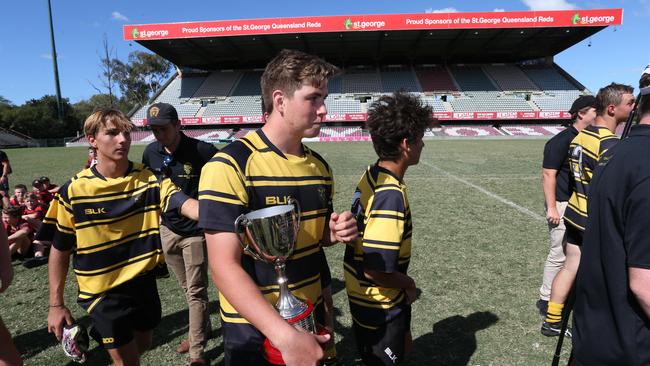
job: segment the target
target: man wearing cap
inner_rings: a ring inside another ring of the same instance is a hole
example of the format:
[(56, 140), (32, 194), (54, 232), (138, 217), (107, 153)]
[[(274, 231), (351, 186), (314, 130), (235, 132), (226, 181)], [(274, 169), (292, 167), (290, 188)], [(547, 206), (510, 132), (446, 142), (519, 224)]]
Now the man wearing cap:
[(38, 196), (40, 202), (47, 207), (49, 207), (50, 203), (53, 199), (54, 195), (47, 190), (43, 184), (40, 179), (35, 179), (32, 183), (32, 188), (33, 186), (32, 192)]
[[(569, 148), (570, 160), (570, 167), (574, 183), (573, 190), (563, 217), (566, 225), (566, 243), (565, 250), (566, 260), (562, 269), (558, 272), (553, 281), (546, 317), (541, 328), (541, 333), (546, 336), (555, 336), (560, 334), (563, 317), (564, 305), (571, 291), (580, 262), (581, 252), (580, 248), (583, 244), (583, 234), (588, 216), (587, 203), (589, 192), (589, 184), (596, 166), (607, 153), (610, 158), (608, 151), (619, 141), (614, 132), (618, 124), (626, 121), (634, 105), (633, 87), (626, 85), (613, 83), (600, 89), (596, 97), (596, 118), (593, 124), (584, 128), (572, 141)], [(570, 331), (566, 335), (570, 336)]]
[[(208, 310), (208, 286), (206, 245), (203, 230), (197, 227), (197, 222), (180, 215), (174, 210), (163, 214), (160, 232), (166, 263), (175, 275), (184, 291), (189, 310), (189, 339), (182, 341), (176, 351), (180, 353), (189, 352), (191, 365), (203, 365), (208, 363), (203, 353), (211, 329)], [(147, 124), (157, 140), (147, 146), (143, 154), (142, 162), (149, 167), (159, 176), (167, 177), (187, 195), (196, 199), (198, 195), (198, 187), (201, 170), (218, 150), (212, 145), (187, 136), (180, 130), (181, 126), (176, 109), (172, 105), (164, 103), (155, 103), (147, 110)]]
[(542, 183), (545, 201), (546, 215), (550, 237), (550, 249), (544, 265), (543, 280), (539, 292), (539, 299), (537, 303), (537, 307), (541, 316), (545, 316), (550, 295), (552, 282), (558, 272), (562, 267), (565, 261), (564, 246), (566, 242), (565, 227), (563, 216), (573, 189), (573, 179), (569, 165), (569, 147), (573, 139), (586, 127), (594, 122), (596, 115), (596, 98), (590, 95), (581, 96), (574, 101), (569, 111), (572, 118), (572, 125), (552, 138), (545, 144), (543, 156)]
[(45, 190), (49, 192), (53, 195), (57, 193), (59, 189), (59, 188), (56, 184), (52, 184), (50, 181), (49, 177), (45, 176), (41, 176), (39, 180), (42, 184)]

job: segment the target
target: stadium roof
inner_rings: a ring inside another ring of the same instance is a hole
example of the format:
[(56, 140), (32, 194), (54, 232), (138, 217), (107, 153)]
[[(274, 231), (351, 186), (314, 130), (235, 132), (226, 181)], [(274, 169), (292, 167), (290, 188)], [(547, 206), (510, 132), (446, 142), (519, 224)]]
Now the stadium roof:
[(609, 26), (622, 24), (623, 9), (595, 9), (589, 10), (503, 12), (440, 13), (371, 15), (331, 16), (190, 22), (158, 24), (128, 25), (123, 27), (125, 41), (135, 41), (178, 66), (207, 70), (226, 69), (261, 68), (282, 48), (298, 49), (318, 55), (338, 65), (375, 64), (485, 63), (514, 62), (553, 56)]

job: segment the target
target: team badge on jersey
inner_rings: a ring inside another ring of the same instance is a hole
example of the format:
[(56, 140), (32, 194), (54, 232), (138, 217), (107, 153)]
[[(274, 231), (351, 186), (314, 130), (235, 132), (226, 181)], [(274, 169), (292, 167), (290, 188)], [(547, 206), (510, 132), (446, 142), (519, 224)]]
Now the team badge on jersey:
[(318, 187), (317, 190), (318, 195), (320, 202), (322, 206), (327, 206), (329, 203), (328, 198), (326, 194), (326, 189), (323, 187)]

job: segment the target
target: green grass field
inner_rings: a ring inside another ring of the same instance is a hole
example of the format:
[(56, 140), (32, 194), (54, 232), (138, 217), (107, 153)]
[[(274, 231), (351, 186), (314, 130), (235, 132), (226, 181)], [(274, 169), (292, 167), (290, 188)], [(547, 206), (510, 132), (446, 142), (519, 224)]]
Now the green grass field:
[[(413, 306), (413, 322), (414, 351), (406, 365), (545, 365), (551, 362), (556, 338), (544, 338), (539, 332), (540, 320), (535, 307), (548, 245), (547, 229), (543, 219), (543, 199), (540, 180), (543, 140), (428, 140), (419, 166), (410, 168), (405, 179), (413, 214), (414, 238), (410, 271), (422, 292), (420, 298)], [(47, 333), (47, 266), (29, 270), (14, 262), (15, 278), (12, 287), (0, 297), (0, 313), (27, 365), (65, 365), (68, 361), (53, 336)], [(153, 349), (143, 356), (143, 365), (186, 365), (186, 357), (176, 355), (174, 349), (187, 333), (187, 312), (183, 294), (173, 277), (159, 281), (159, 290), (163, 306), (163, 320), (155, 332)], [(86, 161), (86, 148), (7, 149), (14, 171), (9, 184), (22, 182), (28, 185), (36, 177), (47, 174), (54, 183), (60, 184), (80, 169)], [(335, 209), (347, 210), (358, 179), (366, 166), (377, 159), (370, 143), (316, 143), (310, 145), (327, 159), (334, 171), (336, 182)], [(336, 341), (340, 357), (348, 366), (355, 363), (354, 341), (343, 280), (342, 264), (343, 244), (327, 249), (333, 280), (334, 299), (336, 307)], [(212, 286), (210, 293), (211, 317), (215, 335), (206, 349), (214, 364), (221, 364), (222, 346), (216, 289)], [(75, 303), (76, 287), (71, 276), (66, 291), (66, 300), (76, 318), (83, 318), (83, 312)], [(107, 355), (93, 342), (89, 365), (108, 364)], [(130, 157), (139, 162), (143, 146), (133, 146)]]

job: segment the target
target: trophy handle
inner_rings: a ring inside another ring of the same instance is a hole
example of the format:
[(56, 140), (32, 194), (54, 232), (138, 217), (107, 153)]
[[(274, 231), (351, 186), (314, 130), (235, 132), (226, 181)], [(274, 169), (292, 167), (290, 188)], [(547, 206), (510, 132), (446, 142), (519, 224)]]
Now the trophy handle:
[(263, 260), (255, 251), (251, 249), (249, 244), (247, 244), (243, 238), (244, 235), (247, 235), (247, 228), (250, 222), (243, 213), (242, 215), (238, 216), (234, 223), (235, 227), (235, 231), (241, 247), (242, 247), (243, 251), (247, 253), (257, 260)]
[(295, 229), (297, 234), (299, 230), (301, 222), (301, 210), (300, 205), (298, 200), (292, 197), (291, 197), (287, 200), (288, 204), (293, 204), (296, 209), (296, 225)]

